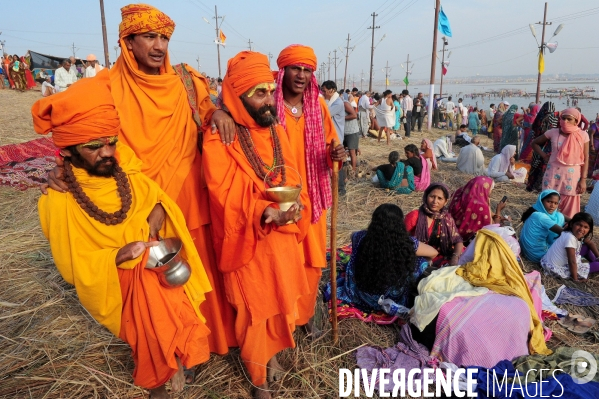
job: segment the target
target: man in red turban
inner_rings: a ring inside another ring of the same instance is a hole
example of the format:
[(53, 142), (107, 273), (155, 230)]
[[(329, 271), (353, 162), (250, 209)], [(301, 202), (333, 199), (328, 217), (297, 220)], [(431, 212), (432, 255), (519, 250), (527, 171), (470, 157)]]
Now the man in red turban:
[[(210, 215), (206, 184), (203, 177), (200, 127), (208, 127), (209, 134), (217, 130), (224, 136), (233, 135), (234, 129), (233, 119), (221, 110), (216, 110), (210, 99), (208, 85), (204, 77), (188, 65), (171, 66), (168, 51), (168, 44), (176, 24), (165, 14), (152, 6), (144, 4), (131, 4), (121, 8), (122, 20), (119, 26), (119, 44), (122, 51), (114, 66), (110, 69), (111, 93), (121, 120), (120, 141), (128, 145), (143, 162), (142, 172), (153, 180), (178, 204), (182, 211), (213, 288), (202, 305), (202, 312), (205, 316), (211, 333), (209, 339), (211, 352), (226, 354), (229, 347), (237, 346), (234, 329), (234, 312), (226, 299), (221, 275), (217, 270), (210, 230)], [(49, 177), (52, 188), (60, 190), (61, 186), (51, 173)]]
[[(303, 262), (303, 255), (298, 242), (306, 233), (307, 224), (298, 223), (301, 208), (297, 203), (286, 211), (280, 210), (278, 204), (267, 197), (265, 189), (270, 187), (287, 186), (294, 189), (301, 183), (298, 175), (292, 171), (299, 168), (287, 136), (282, 126), (276, 123), (277, 112), (273, 95), (274, 83), (267, 56), (256, 52), (244, 51), (229, 60), (222, 90), (223, 105), (231, 114), (237, 125), (237, 137), (230, 146), (223, 146), (217, 136), (204, 135), (204, 168), (209, 191), (213, 234), (219, 269), (223, 274), (227, 296), (236, 311), (235, 331), (244, 363), (256, 388), (253, 394), (255, 398), (271, 398), (267, 384), (282, 370), (275, 355), (283, 349), (296, 346), (293, 337), (297, 316), (298, 299), (310, 293)], [(300, 199), (302, 204), (308, 202), (306, 190), (301, 190)]]
[[(42, 230), (49, 241), (54, 261), (64, 280), (75, 287), (80, 302), (90, 315), (115, 335), (130, 345), (135, 366), (133, 377), (134, 383), (150, 390), (152, 399), (169, 398), (164, 384), (170, 380), (172, 391), (182, 391), (185, 382), (183, 366), (192, 367), (209, 359), (208, 330), (199, 308), (210, 288), (210, 284), (182, 213), (174, 201), (153, 181), (141, 172), (141, 162), (129, 147), (117, 142), (121, 126), (110, 90), (109, 71), (103, 70), (93, 78), (78, 81), (67, 91), (39, 100), (32, 108), (35, 131), (43, 135), (50, 132), (64, 159), (64, 171), (68, 185), (66, 193), (53, 190), (40, 198), (38, 208)], [(180, 255), (190, 264), (191, 276), (183, 286), (164, 288), (159, 281), (157, 272), (147, 268), (149, 250), (158, 243), (147, 241), (157, 236), (180, 238), (184, 247)], [(163, 214), (164, 218), (152, 218), (155, 213)]]
[(340, 142), (333, 149), (332, 142), (338, 137), (325, 100), (319, 94), (319, 87), (315, 75), (317, 60), (312, 48), (301, 45), (291, 45), (280, 52), (277, 62), (279, 68), (275, 96), (277, 111), (281, 124), (284, 128), (298, 164), (299, 171), (303, 181), (303, 190), (309, 195), (309, 202), (305, 203), (307, 217), (300, 221), (307, 234), (301, 238), (302, 252), (310, 289), (310, 293), (302, 297), (298, 304), (299, 316), (297, 325), (306, 325), (308, 332), (312, 332), (312, 321), (322, 270), (326, 265), (326, 209), (331, 206), (332, 197), (329, 168), (331, 161), (345, 161), (346, 155), (343, 146)]

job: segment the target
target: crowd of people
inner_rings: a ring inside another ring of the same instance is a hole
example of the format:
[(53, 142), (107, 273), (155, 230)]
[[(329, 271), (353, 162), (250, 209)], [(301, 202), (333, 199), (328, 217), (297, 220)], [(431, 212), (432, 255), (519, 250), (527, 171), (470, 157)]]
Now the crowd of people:
[[(280, 52), (274, 76), (267, 55), (244, 50), (229, 60), (224, 79), (208, 79), (187, 65), (171, 66), (167, 47), (176, 24), (164, 13), (150, 5), (134, 4), (123, 7), (119, 35), (121, 54), (112, 68), (103, 70), (91, 55), (82, 80), (74, 71), (74, 60), (67, 60), (55, 71), (52, 92), (33, 104), (32, 113), (36, 133), (51, 135), (60, 152), (38, 205), (42, 230), (49, 242), (54, 261), (63, 278), (75, 287), (79, 300), (92, 317), (132, 347), (134, 383), (149, 390), (152, 399), (168, 398), (167, 382), (176, 393), (195, 380), (196, 366), (208, 360), (211, 353), (221, 355), (238, 346), (256, 398), (271, 398), (270, 384), (285, 372), (276, 357), (283, 349), (295, 347), (294, 331), (301, 326), (309, 338), (319, 336), (312, 319), (326, 257), (327, 211), (332, 205), (331, 169), (348, 161), (349, 173), (356, 174), (360, 137), (372, 132), (380, 140), (399, 136), (402, 123), (406, 137), (422, 129), (427, 104), (421, 92), (413, 100), (406, 89), (396, 96), (389, 89), (381, 94), (338, 89), (334, 81), (317, 82), (315, 72), (318, 64), (312, 47), (291, 44)], [(373, 168), (380, 186), (402, 194), (423, 192), (421, 206), (406, 213), (396, 205), (384, 204), (374, 210), (368, 229), (353, 234), (351, 259), (338, 283), (338, 299), (368, 313), (389, 311), (381, 303), (385, 298), (395, 304), (393, 313), (409, 320), (415, 338), (427, 344), (433, 353), (460, 366), (492, 367), (499, 361), (529, 354), (549, 355), (537, 302), (540, 280), (524, 274), (516, 262), (520, 253), (505, 234), (504, 199), (492, 213), (490, 195), (496, 184), (527, 177), (516, 165), (517, 146), (512, 143), (513, 106), (504, 111), (500, 147), (485, 174), (478, 135), (493, 129), (496, 116), (447, 101), (436, 96), (433, 126), (460, 127), (454, 136), (404, 146), (402, 160), (398, 151), (390, 152), (387, 164)], [(524, 114), (521, 120), (531, 124), (527, 138), (540, 168), (546, 163), (539, 199), (523, 217), (522, 255), (539, 263), (546, 272), (580, 281), (599, 269), (599, 252), (592, 242), (593, 218), (580, 210), (580, 195), (586, 188), (589, 138), (578, 126), (582, 115), (572, 108), (557, 114), (545, 104), (538, 113), (559, 122), (559, 127)], [(181, 242), (176, 258), (191, 271), (186, 281), (170, 286), (150, 264), (153, 251), (171, 237)], [(474, 178), (453, 193), (445, 184), (432, 182), (432, 172), (442, 167), (439, 161), (452, 162)], [(484, 323), (474, 330), (455, 328), (453, 334), (441, 336), (439, 326), (454, 325), (445, 308), (454, 297), (462, 297), (466, 323)], [(298, 200), (285, 211), (265, 193), (265, 188), (299, 188)], [(452, 146), (460, 138), (465, 145), (456, 159)], [(510, 313), (510, 318), (492, 322), (490, 316)], [(340, 194), (344, 194), (344, 174), (340, 173)], [(498, 334), (507, 344), (496, 342)]]

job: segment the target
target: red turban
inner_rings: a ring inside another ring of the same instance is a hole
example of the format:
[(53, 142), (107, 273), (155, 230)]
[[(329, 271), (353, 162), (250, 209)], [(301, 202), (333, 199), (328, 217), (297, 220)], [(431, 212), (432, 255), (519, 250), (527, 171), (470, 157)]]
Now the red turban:
[(104, 69), (93, 78), (82, 79), (71, 86), (65, 91), (39, 100), (32, 106), (32, 113), (35, 131), (39, 134), (47, 134), (52, 131), (52, 138), (56, 146), (61, 148), (86, 143), (92, 140), (103, 137), (118, 136), (120, 132), (120, 122), (110, 90), (110, 81), (108, 69)]
[(223, 99), (223, 103), (230, 112), (235, 122), (248, 128), (256, 128), (258, 126), (252, 117), (248, 114), (239, 97), (246, 92), (256, 86), (263, 83), (274, 83), (274, 79), (269, 65), (269, 61), (266, 55), (256, 52), (246, 51), (242, 51), (228, 61), (227, 68), (227, 72), (223, 81), (223, 87), (222, 91)]
[(317, 58), (312, 48), (307, 46), (296, 44), (294, 44), (287, 47), (281, 51), (277, 60), (277, 64), (280, 70), (286, 66), (302, 64), (309, 66), (314, 72), (317, 68)]
[(138, 34), (150, 32), (160, 33), (170, 39), (175, 29), (175, 24), (173, 20), (155, 7), (145, 4), (131, 4), (121, 8), (122, 21), (119, 25), (119, 38), (127, 37), (132, 34)]

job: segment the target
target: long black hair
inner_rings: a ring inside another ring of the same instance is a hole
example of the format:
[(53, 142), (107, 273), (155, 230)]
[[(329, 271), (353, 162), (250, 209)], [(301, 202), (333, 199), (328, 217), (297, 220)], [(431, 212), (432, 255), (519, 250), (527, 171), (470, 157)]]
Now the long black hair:
[(566, 231), (572, 232), (572, 226), (578, 222), (582, 221), (587, 223), (590, 228), (588, 233), (582, 238), (585, 240), (588, 238), (593, 238), (593, 232), (594, 222), (593, 217), (588, 213), (584, 212), (580, 212), (575, 214), (564, 229)]
[(405, 152), (410, 152), (416, 156), (417, 158), (420, 154), (420, 152), (418, 147), (414, 144), (409, 144), (403, 148)]
[(382, 204), (376, 208), (366, 233), (357, 251), (354, 268), (356, 284), (360, 290), (374, 294), (382, 294), (390, 287), (403, 285), (410, 280), (415, 268), (416, 255), (413, 242), (405, 227), (403, 211), (396, 205), (392, 204)]

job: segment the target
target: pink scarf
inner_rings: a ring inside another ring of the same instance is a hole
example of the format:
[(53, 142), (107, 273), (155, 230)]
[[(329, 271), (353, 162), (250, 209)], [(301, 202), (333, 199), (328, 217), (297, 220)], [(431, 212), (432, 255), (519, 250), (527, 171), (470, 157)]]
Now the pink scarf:
[(415, 189), (417, 191), (424, 191), (430, 184), (431, 177), (428, 163), (425, 158), (421, 155), (420, 157), (422, 165), (422, 169), (420, 177), (414, 176)]
[[(566, 121), (560, 119), (559, 121), (560, 127), (559, 128), (560, 132), (568, 136), (558, 151), (557, 160), (564, 165), (580, 165), (584, 164), (584, 140), (581, 129), (577, 126), (571, 124)], [(581, 118), (580, 112), (575, 108), (569, 108), (561, 112), (560, 116), (569, 115), (574, 117), (578, 123)]]
[[(312, 223), (317, 223), (323, 211), (332, 205), (332, 199), (330, 175), (327, 160), (327, 155), (323, 123), (319, 100), (319, 87), (314, 72), (311, 79), (303, 94), (303, 115), (305, 119), (304, 134), (308, 191), (312, 207)], [(283, 81), (285, 68), (281, 68), (277, 75), (275, 97), (278, 117), (281, 125), (286, 129), (285, 116), (285, 109), (283, 97)], [(305, 68), (312, 69), (308, 64), (294, 64)]]

